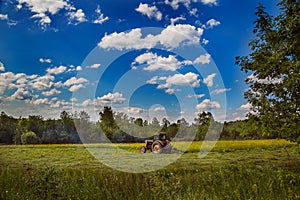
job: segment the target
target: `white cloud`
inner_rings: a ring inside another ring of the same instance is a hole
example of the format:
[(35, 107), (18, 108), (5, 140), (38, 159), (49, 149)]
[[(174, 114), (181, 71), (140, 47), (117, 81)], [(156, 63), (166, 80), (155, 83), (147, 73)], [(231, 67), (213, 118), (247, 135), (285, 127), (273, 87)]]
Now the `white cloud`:
[(211, 19), (207, 21), (206, 24), (207, 28), (212, 28), (221, 24), (220, 22), (214, 19)]
[(169, 5), (175, 10), (177, 10), (179, 8), (179, 4), (182, 4), (186, 6), (186, 7), (190, 7), (189, 6), (191, 2), (190, 0), (174, 0), (168, 1), (170, 0), (165, 0), (165, 4)]
[(194, 60), (194, 64), (200, 64), (198, 63), (205, 64), (209, 64), (211, 60), (209, 59), (211, 59), (211, 55), (207, 53), (203, 55), (200, 55), (199, 57)]
[(5, 68), (3, 63), (1, 61), (0, 63), (0, 71), (5, 71)]
[(32, 16), (34, 18), (40, 18), (39, 24), (43, 25), (51, 23), (51, 19), (45, 14), (48, 13), (49, 13), (53, 15), (57, 13), (59, 10), (64, 9), (70, 9), (71, 7), (66, 0), (54, 0), (56, 1), (50, 0), (18, 0), (19, 4), (18, 8), (20, 9), (24, 6), (21, 6), (24, 4), (29, 8), (31, 12), (35, 13), (37, 13)]
[(217, 0), (201, 0), (202, 3), (206, 5), (218, 5)]
[(105, 17), (100, 8), (100, 6), (98, 6), (96, 10), (97, 11), (95, 11), (98, 16), (97, 19), (94, 20), (93, 23), (98, 24), (102, 24), (106, 21), (109, 20), (109, 17), (105, 16), (107, 17)]
[(98, 97), (94, 99), (88, 99), (84, 101), (81, 105), (85, 107), (92, 106), (105, 106), (115, 104), (122, 104), (126, 99), (124, 98), (122, 93), (117, 92), (115, 93), (109, 93), (100, 97)]
[(141, 108), (135, 107), (129, 107), (126, 109), (128, 113), (136, 115), (139, 114), (143, 113), (145, 110)]
[[(191, 72), (189, 72), (185, 74), (176, 74), (172, 76), (167, 77), (164, 84), (161, 84), (156, 88), (161, 89), (168, 89), (173, 85), (185, 86), (198, 87), (201, 85), (199, 84), (200, 80), (198, 78), (199, 75), (196, 74)], [(171, 92), (171, 90), (168, 91)]]
[(157, 84), (158, 76), (156, 76), (152, 77), (149, 81), (148, 79), (147, 83), (152, 84)]
[(155, 35), (149, 34), (143, 37), (142, 32), (140, 28), (134, 29), (129, 32), (123, 32), (117, 33), (115, 32), (111, 34), (104, 36), (98, 44), (101, 48), (108, 49), (115, 49), (119, 50), (130, 49), (140, 49), (145, 48), (149, 49), (154, 47), (155, 45), (160, 44), (168, 48), (173, 49), (178, 47), (181, 45), (188, 45), (199, 44), (200, 38), (203, 33), (203, 29), (194, 27), (194, 26), (187, 24), (178, 24), (176, 25), (170, 25), (163, 29), (160, 34)]
[(199, 99), (205, 96), (205, 94), (195, 94), (193, 95), (188, 95), (187, 98), (195, 98)]
[(81, 71), (82, 69), (82, 67), (81, 66), (77, 66), (76, 69), (76, 71)]
[(69, 89), (70, 92), (75, 92), (84, 87), (84, 85), (82, 84), (75, 84), (77, 85), (72, 85)]
[(96, 69), (97, 69), (102, 65), (100, 64), (92, 64), (94, 65), (87, 66), (87, 68)]
[(29, 82), (29, 84), (28, 84), (31, 88), (39, 90), (43, 90), (50, 89), (54, 84), (53, 80), (54, 82), (55, 77), (48, 74), (47, 75), (41, 76), (38, 77)]
[(60, 74), (66, 71), (67, 67), (63, 66), (58, 66), (60, 67), (49, 68), (46, 70), (48, 74), (56, 74), (54, 75)]
[(165, 110), (166, 109), (162, 106), (155, 106), (152, 110), (155, 112), (164, 112)]
[(161, 70), (170, 71), (175, 71), (180, 68), (181, 64), (181, 62), (177, 60), (175, 56), (174, 55), (170, 55), (167, 57), (158, 56), (156, 53), (149, 52), (138, 56), (132, 64), (132, 65), (137, 64), (146, 64), (147, 66), (143, 68), (144, 70), (149, 71), (155, 71), (161, 69)]
[(40, 58), (39, 61), (42, 63), (51, 63), (52, 61), (52, 60), (48, 58), (49, 59), (44, 58)]
[(22, 87), (18, 88), (9, 98), (8, 96), (8, 100), (22, 100), (31, 99), (33, 97), (31, 93), (26, 89)]
[(168, 94), (174, 94), (175, 93), (175, 89), (171, 88), (169, 88), (164, 91)]
[(209, 75), (205, 78), (203, 79), (203, 83), (205, 83), (208, 87), (212, 87), (213, 85), (213, 79), (215, 78), (216, 74), (217, 73), (212, 73), (214, 74)]
[(76, 20), (77, 22), (81, 22), (86, 21), (85, 16), (81, 8), (77, 10), (74, 6), (70, 4), (68, 0), (17, 0), (19, 4), (17, 5), (17, 9), (22, 9), (25, 5), (33, 14), (31, 18), (35, 18), (39, 19), (39, 23), (43, 26), (47, 26), (48, 25), (52, 22), (50, 16), (51, 14), (52, 16), (56, 14), (61, 10), (65, 10), (68, 11), (68, 15), (70, 18), (70, 20)]
[(217, 109), (221, 108), (221, 106), (218, 102), (212, 101), (208, 100), (210, 99), (206, 99), (204, 100), (199, 104), (195, 107), (199, 110), (204, 111), (205, 111), (213, 109)]
[(51, 23), (51, 20), (49, 16), (48, 16), (44, 13), (38, 13), (34, 15), (30, 18), (39, 18), (39, 23), (44, 26), (45, 25), (47, 25)]
[(204, 38), (203, 37), (202, 44), (207, 45), (209, 42), (209, 40), (208, 40)]
[(80, 84), (88, 82), (88, 80), (84, 78), (80, 77), (81, 78), (71, 77), (70, 79), (66, 80), (64, 84), (62, 85), (67, 86), (69, 86), (77, 84)]
[(0, 12), (0, 20), (8, 20), (9, 19), (7, 14), (1, 14)]
[(150, 6), (147, 4), (140, 3), (138, 8), (134, 9), (138, 12), (142, 13), (142, 14), (147, 16), (149, 18), (154, 18), (159, 21), (162, 19), (162, 13), (158, 10), (156, 6)]
[(241, 110), (245, 110), (249, 111), (252, 107), (253, 106), (249, 103), (247, 103), (242, 105), (241, 105), (239, 109)]
[(124, 98), (122, 93), (117, 92), (115, 93), (109, 93), (101, 97), (99, 97), (96, 99), (97, 103), (101, 105), (104, 104), (110, 103), (117, 104), (122, 104), (125, 100), (125, 98)]
[(54, 89), (49, 90), (51, 91), (45, 91), (41, 93), (45, 96), (53, 96), (61, 93), (62, 92), (58, 90), (54, 88)]
[(49, 106), (50, 103), (48, 99), (46, 98), (42, 98), (44, 99), (38, 99), (25, 101), (28, 103), (35, 105), (48, 104)]
[(198, 17), (198, 13), (197, 15), (198, 9), (196, 8), (194, 8), (190, 10), (189, 13), (192, 17), (193, 16)]
[(186, 20), (186, 18), (182, 17), (181, 15), (180, 17), (172, 18), (170, 19), (171, 23), (171, 25), (173, 25), (179, 21), (182, 20)]
[(211, 94), (219, 94), (229, 91), (231, 91), (231, 88), (225, 88), (221, 89), (217, 89), (212, 91)]
[(82, 9), (78, 9), (78, 10), (70, 12), (69, 14), (70, 18), (70, 20), (74, 20), (76, 21), (75, 25), (77, 23), (81, 23), (87, 21), (85, 14)]

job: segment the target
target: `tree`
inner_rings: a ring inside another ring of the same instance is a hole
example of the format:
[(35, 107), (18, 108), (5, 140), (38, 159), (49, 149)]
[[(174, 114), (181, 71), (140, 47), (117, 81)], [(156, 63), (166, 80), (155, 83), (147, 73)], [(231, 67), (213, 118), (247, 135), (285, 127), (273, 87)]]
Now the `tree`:
[(300, 2), (297, 0), (282, 0), (278, 5), (281, 11), (279, 15), (274, 17), (267, 13), (263, 5), (259, 5), (256, 9), (255, 15), (258, 17), (254, 23), (254, 28), (253, 32), (257, 38), (250, 41), (249, 45), (252, 52), (247, 56), (236, 57), (236, 63), (240, 66), (242, 71), (253, 73), (244, 81), (250, 85), (249, 89), (244, 93), (245, 97), (252, 106), (253, 113), (261, 119), (265, 133), (281, 130), (279, 137), (284, 137), (292, 141), (296, 141), (300, 142), (300, 131), (299, 127), (300, 123), (300, 47)]
[(196, 124), (197, 126), (198, 124), (195, 140), (203, 140), (209, 129), (209, 127), (214, 121), (214, 119), (212, 113), (203, 111), (204, 112), (199, 113), (197, 117), (194, 120)]
[(110, 108), (112, 107), (104, 107), (104, 109), (103, 111), (99, 113), (100, 117), (100, 126), (103, 131), (106, 135), (109, 140), (111, 140), (113, 139), (113, 135), (117, 132), (118, 128), (118, 127), (115, 121), (112, 109)]
[(41, 139), (33, 132), (32, 131), (28, 131), (28, 132), (22, 134), (21, 136), (21, 140), (22, 144), (37, 144), (41, 143)]

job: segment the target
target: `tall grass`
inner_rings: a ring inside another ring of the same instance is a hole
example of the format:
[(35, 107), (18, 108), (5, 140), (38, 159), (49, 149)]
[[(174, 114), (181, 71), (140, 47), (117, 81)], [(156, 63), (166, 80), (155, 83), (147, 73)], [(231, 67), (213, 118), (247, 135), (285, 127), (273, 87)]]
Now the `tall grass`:
[(268, 168), (261, 169), (254, 166), (235, 166), (229, 165), (216, 169), (211, 169), (211, 171), (185, 170), (177, 171), (176, 169), (170, 170), (160, 170), (156, 172), (145, 174), (134, 174), (117, 172), (109, 170), (91, 170), (59, 169), (50, 167), (37, 170), (22, 170), (2, 169), (0, 175), (0, 199), (59, 199), (281, 199), (300, 199), (300, 174), (290, 172), (283, 170), (276, 170)]
[[(202, 143), (198, 142), (192, 144), (179, 160), (165, 168), (154, 172), (138, 174), (119, 172), (111, 169), (98, 162), (82, 145), (69, 145), (5, 146), (0, 147), (0, 199), (6, 200), (15, 199), (22, 200), (28, 199), (32, 200), (39, 199), (119, 199), (181, 199), (234, 199), (300, 199), (300, 153), (298, 145), (281, 140), (261, 140), (256, 141), (219, 141), (208, 155), (204, 159), (199, 159), (198, 153)], [(117, 144), (122, 149), (137, 153), (141, 144)], [(95, 144), (91, 147), (107, 149), (110, 145)], [(174, 147), (180, 150), (180, 143), (175, 143)]]

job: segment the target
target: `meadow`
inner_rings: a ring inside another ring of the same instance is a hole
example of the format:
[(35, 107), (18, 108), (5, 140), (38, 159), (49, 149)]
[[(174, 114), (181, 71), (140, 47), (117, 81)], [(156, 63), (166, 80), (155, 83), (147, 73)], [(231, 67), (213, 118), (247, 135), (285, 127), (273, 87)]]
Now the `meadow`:
[[(126, 157), (128, 165), (135, 165), (145, 169), (145, 173), (132, 173), (117, 171), (103, 164), (91, 154), (85, 146), (81, 145), (6, 145), (0, 146), (0, 199), (300, 199), (300, 145), (283, 140), (246, 140), (242, 141), (218, 141), (212, 150), (203, 158), (199, 158), (199, 152), (202, 142), (194, 142), (186, 151), (182, 151), (183, 142), (173, 143), (174, 151), (169, 155), (156, 155), (151, 153), (139, 154), (139, 147), (143, 144), (92, 144), (88, 147), (104, 152), (114, 149), (115, 153), (129, 152), (139, 157), (145, 158), (142, 163), (133, 163), (137, 162)], [(159, 170), (147, 172), (147, 167), (154, 160), (164, 162), (169, 156), (179, 156), (182, 154), (178, 160)], [(112, 156), (111, 160), (118, 159)], [(119, 150), (115, 150), (116, 145)]]

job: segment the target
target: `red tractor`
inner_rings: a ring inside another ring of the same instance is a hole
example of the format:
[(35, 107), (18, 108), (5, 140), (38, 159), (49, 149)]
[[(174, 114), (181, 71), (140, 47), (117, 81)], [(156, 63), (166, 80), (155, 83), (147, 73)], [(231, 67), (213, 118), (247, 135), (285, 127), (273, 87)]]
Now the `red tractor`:
[(158, 133), (153, 136), (153, 140), (145, 140), (145, 146), (140, 147), (140, 153), (146, 153), (147, 150), (149, 150), (154, 153), (158, 154), (163, 153), (171, 153), (172, 147), (170, 141), (165, 133)]

